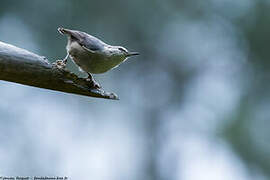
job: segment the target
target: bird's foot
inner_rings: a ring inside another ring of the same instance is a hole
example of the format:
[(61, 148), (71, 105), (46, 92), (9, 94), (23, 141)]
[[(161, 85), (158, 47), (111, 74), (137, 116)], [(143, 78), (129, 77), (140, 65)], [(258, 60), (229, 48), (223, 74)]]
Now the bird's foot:
[(89, 73), (86, 74), (88, 74), (88, 78), (86, 80), (90, 83), (91, 87), (92, 87), (96, 89), (101, 89), (102, 87), (94, 80), (93, 76)]
[(59, 69), (65, 69), (66, 65), (66, 61), (64, 60), (57, 60), (53, 63), (51, 64)]
[(99, 85), (100, 84), (95, 81), (95, 80), (88, 77), (86, 80), (87, 81), (90, 83), (91, 87), (96, 88), (94, 89), (99, 89), (103, 88)]

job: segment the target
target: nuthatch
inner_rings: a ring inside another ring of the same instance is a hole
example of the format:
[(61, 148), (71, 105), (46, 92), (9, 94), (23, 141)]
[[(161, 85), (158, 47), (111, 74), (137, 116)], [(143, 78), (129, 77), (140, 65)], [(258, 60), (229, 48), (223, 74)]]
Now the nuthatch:
[(140, 55), (136, 52), (129, 52), (126, 48), (119, 46), (115, 46), (109, 45), (105, 43), (97, 38), (90, 35), (84, 32), (62, 28), (58, 28), (58, 31), (62, 34), (68, 34), (68, 42), (66, 47), (67, 51), (67, 56), (63, 60), (64, 65), (66, 64), (69, 56), (80, 68), (80, 69), (87, 73), (89, 77), (88, 77), (96, 88), (100, 88), (99, 84), (95, 82), (91, 74), (98, 74), (106, 72), (116, 67), (121, 63), (125, 61), (129, 56)]

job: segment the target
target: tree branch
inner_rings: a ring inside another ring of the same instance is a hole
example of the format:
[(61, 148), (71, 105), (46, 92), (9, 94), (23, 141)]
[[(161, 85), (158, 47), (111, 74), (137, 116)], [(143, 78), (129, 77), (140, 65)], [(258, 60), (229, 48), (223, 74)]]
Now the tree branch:
[(91, 84), (88, 80), (84, 78), (80, 78), (73, 73), (63, 69), (60, 69), (53, 65), (48, 62), (46, 58), (33, 53), (28, 51), (0, 41), (0, 80), (3, 80), (32, 86), (42, 88), (64, 92), (69, 93), (94, 97), (110, 99), (118, 99), (117, 95), (113, 93), (108, 93), (101, 89), (97, 89), (93, 88)]

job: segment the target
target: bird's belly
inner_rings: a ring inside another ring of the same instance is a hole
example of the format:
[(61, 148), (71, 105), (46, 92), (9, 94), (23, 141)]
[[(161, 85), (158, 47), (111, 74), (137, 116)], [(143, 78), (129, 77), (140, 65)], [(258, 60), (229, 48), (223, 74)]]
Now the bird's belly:
[(84, 71), (87, 72), (94, 74), (97, 74), (104, 73), (116, 66), (113, 62), (112, 64), (111, 61), (109, 59), (105, 58), (100, 55), (89, 55), (89, 53), (86, 57), (85, 55), (79, 56), (72, 56), (71, 54), (71, 57), (75, 63), (76, 64)]
[(84, 71), (89, 73), (98, 74), (106, 72), (111, 69), (115, 67), (124, 60), (122, 59), (113, 57), (109, 57), (103, 54), (99, 53), (93, 53), (89, 52), (84, 49), (76, 42), (73, 42), (67, 46), (67, 50), (69, 53), (71, 58), (74, 62), (76, 64)]

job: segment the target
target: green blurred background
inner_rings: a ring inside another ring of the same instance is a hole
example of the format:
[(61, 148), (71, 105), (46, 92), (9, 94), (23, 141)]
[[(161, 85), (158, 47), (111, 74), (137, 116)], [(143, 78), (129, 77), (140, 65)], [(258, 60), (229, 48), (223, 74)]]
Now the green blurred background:
[[(56, 31), (59, 26), (84, 31), (101, 39), (109, 44), (125, 46), (130, 50), (140, 52), (140, 56), (130, 59), (112, 71), (95, 77), (105, 90), (116, 92), (120, 97), (121, 101), (113, 101), (91, 98), (34, 88), (2, 81), (0, 87), (0, 176), (67, 176), (71, 179), (124, 180), (136, 180), (140, 179), (155, 180), (248, 180), (263, 180), (270, 179), (270, 95), (270, 53), (269, 49), (270, 9), (270, 1), (266, 0), (131, 0), (104, 1), (100, 0), (46, 0), (0, 0), (0, 40), (29, 50), (46, 57), (52, 62), (65, 56), (66, 38)], [(79, 72), (76, 66), (69, 60), (68, 69), (82, 76), (87, 76)]]

